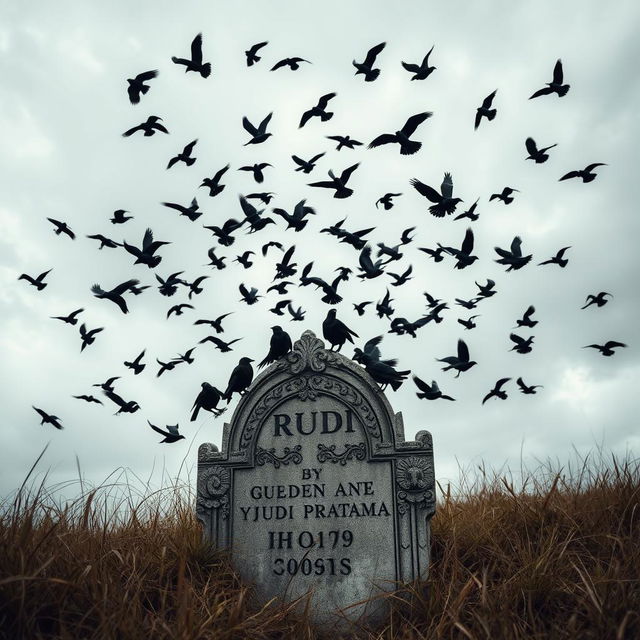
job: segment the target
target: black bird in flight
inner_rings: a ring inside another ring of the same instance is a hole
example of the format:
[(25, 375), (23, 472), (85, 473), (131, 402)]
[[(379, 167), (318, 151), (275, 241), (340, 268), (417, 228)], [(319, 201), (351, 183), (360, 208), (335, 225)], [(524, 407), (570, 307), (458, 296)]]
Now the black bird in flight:
[(513, 333), (511, 333), (509, 337), (514, 344), (511, 351), (515, 351), (520, 354), (524, 354), (529, 353), (532, 351), (533, 336), (529, 336), (529, 338), (525, 339), (518, 335)]
[(109, 291), (103, 290), (99, 284), (94, 284), (90, 289), (96, 298), (109, 300), (116, 304), (124, 314), (128, 313), (128, 310), (126, 302), (123, 296), (126, 292), (130, 291), (132, 287), (139, 284), (139, 281), (135, 279), (131, 279), (118, 285)]
[(160, 368), (155, 376), (159, 378), (165, 371), (172, 371), (176, 366), (183, 361), (179, 359), (166, 362), (161, 361), (157, 358), (155, 359), (160, 366)]
[(363, 143), (354, 139), (351, 139), (349, 135), (345, 136), (335, 135), (333, 136), (326, 136), (326, 138), (330, 139), (337, 142), (336, 150), (339, 151), (344, 147), (349, 149), (353, 149), (357, 146), (362, 146)]
[(361, 251), (359, 255), (359, 269), (361, 272), (358, 277), (363, 280), (376, 278), (384, 273), (384, 268), (383, 260), (379, 259), (374, 263), (371, 257), (371, 252), (372, 250), (370, 245), (366, 245)]
[(506, 391), (502, 390), (502, 386), (512, 379), (510, 378), (502, 378), (497, 381), (494, 386), (492, 390), (483, 398), (482, 403), (484, 405), (486, 401), (493, 397), (495, 397), (504, 400), (508, 398)]
[(136, 257), (134, 264), (145, 264), (150, 268), (154, 268), (161, 262), (162, 258), (154, 254), (161, 246), (170, 244), (170, 242), (162, 241), (154, 241), (152, 229), (147, 228), (143, 237), (142, 248), (140, 249), (123, 241), (123, 246), (127, 252)]
[(522, 394), (529, 395), (536, 394), (536, 388), (543, 388), (543, 385), (533, 385), (529, 386), (523, 381), (522, 377), (518, 377), (516, 382)]
[(182, 151), (170, 159), (170, 160), (167, 166), (167, 170), (174, 166), (178, 162), (184, 162), (188, 166), (192, 166), (196, 162), (196, 158), (191, 155), (196, 144), (199, 140), (195, 139), (184, 147)]
[(104, 392), (105, 396), (115, 403), (119, 408), (115, 415), (119, 415), (121, 413), (133, 413), (137, 412), (140, 408), (139, 404), (135, 401), (127, 401), (125, 400), (111, 389), (105, 389)]
[(50, 318), (54, 319), (58, 319), (68, 324), (72, 325), (76, 325), (78, 321), (77, 317), (80, 313), (84, 311), (84, 308), (80, 308), (65, 316), (54, 316)]
[(141, 362), (141, 361), (145, 354), (146, 350), (145, 348), (132, 362), (126, 361), (122, 364), (128, 368), (134, 370), (134, 375), (138, 375), (146, 368), (146, 364)]
[(473, 315), (466, 319), (457, 319), (457, 322), (463, 326), (464, 326), (466, 330), (470, 330), (477, 327), (477, 324), (474, 322), (475, 318), (480, 317), (479, 315)]
[(244, 269), (248, 269), (253, 265), (253, 261), (251, 261), (250, 256), (255, 255), (255, 251), (247, 250), (242, 254), (237, 256), (233, 261), (238, 263), (242, 265)]
[(129, 137), (139, 131), (144, 132), (144, 136), (147, 137), (153, 136), (158, 131), (167, 134), (169, 133), (165, 126), (159, 123), (163, 118), (151, 114), (146, 121), (125, 131), (122, 135), (124, 137)]
[(244, 224), (244, 220), (240, 222), (233, 218), (231, 218), (223, 223), (222, 227), (214, 225), (212, 226), (203, 225), (204, 228), (210, 230), (214, 235), (216, 237), (219, 244), (225, 246), (230, 246), (235, 242), (235, 238), (232, 234)]
[(263, 42), (260, 42), (253, 45), (247, 50), (245, 51), (246, 59), (246, 63), (247, 67), (250, 67), (261, 60), (261, 57), (257, 55), (260, 49), (261, 49), (268, 44), (268, 40)]
[(203, 292), (203, 288), (200, 286), (204, 280), (210, 277), (206, 275), (204, 275), (196, 278), (193, 282), (189, 283), (187, 282), (186, 284), (189, 288), (189, 299), (191, 299), (193, 295), (198, 295)]
[(495, 281), (491, 279), (487, 279), (487, 285), (481, 285), (476, 281), (475, 283), (479, 290), (478, 294), (479, 298), (486, 298), (491, 297), (497, 293), (495, 289)]
[(73, 395), (72, 397), (76, 399), (84, 400), (88, 403), (97, 403), (103, 405), (102, 401), (96, 398), (92, 395), (80, 394), (82, 395)]
[(610, 293), (602, 291), (596, 295), (588, 294), (585, 300), (585, 305), (580, 309), (585, 309), (591, 305), (595, 304), (599, 307), (604, 306), (608, 301), (606, 296), (614, 297)]
[(402, 245), (406, 245), (412, 242), (414, 238), (415, 237), (408, 235), (416, 229), (415, 225), (414, 227), (411, 227), (407, 228), (402, 232), (400, 240)]
[(110, 248), (116, 248), (122, 246), (121, 243), (118, 243), (108, 238), (101, 234), (95, 234), (85, 236), (90, 239), (99, 240), (100, 244), (99, 250), (101, 250), (105, 247)]
[(387, 287), (386, 293), (382, 300), (376, 304), (376, 311), (380, 319), (384, 317), (389, 318), (396, 310), (390, 305), (393, 301), (390, 295), (389, 289)]
[(531, 99), (545, 95), (549, 95), (555, 93), (560, 97), (565, 96), (571, 86), (564, 83), (562, 61), (558, 59), (554, 67), (552, 83), (547, 83), (547, 86), (537, 91), (528, 98)]
[(284, 254), (281, 260), (275, 264), (276, 272), (274, 276), (274, 280), (288, 278), (286, 277), (291, 277), (297, 273), (297, 263), (291, 262), (295, 249), (295, 245), (292, 245)]
[(365, 343), (363, 349), (355, 348), (353, 359), (365, 367), (365, 369), (374, 380), (381, 385), (381, 390), (384, 391), (389, 384), (395, 392), (400, 387), (410, 372), (409, 370), (401, 371), (396, 370), (397, 362), (395, 359), (382, 360), (379, 345), (383, 336), (378, 336), (371, 339)]
[(269, 71), (274, 71), (284, 67), (289, 67), (290, 71), (295, 71), (299, 69), (302, 62), (309, 63), (309, 61), (299, 57), (292, 57), (288, 58), (285, 58), (277, 62)]
[(307, 184), (309, 186), (333, 189), (335, 190), (333, 197), (339, 199), (347, 198), (353, 194), (353, 190), (347, 187), (346, 186), (352, 174), (358, 167), (360, 163), (356, 163), (343, 171), (339, 177), (334, 174), (332, 170), (327, 171), (331, 181), (321, 181)]
[(460, 373), (467, 371), (472, 367), (478, 363), (470, 359), (469, 349), (464, 340), (459, 339), (457, 345), (457, 356), (450, 356), (440, 359), (436, 359), (437, 361), (446, 363), (448, 365), (441, 370), (446, 371), (454, 368), (457, 372), (455, 378), (459, 377)]
[(388, 192), (378, 199), (375, 204), (377, 209), (379, 204), (383, 205), (384, 210), (389, 210), (393, 208), (394, 204), (392, 199), (395, 197), (398, 197), (402, 195), (402, 193), (394, 193)]
[(627, 347), (627, 345), (623, 343), (615, 341), (608, 341), (603, 345), (593, 344), (587, 345), (582, 348), (592, 348), (596, 349), (604, 356), (608, 357), (613, 356), (615, 352), (614, 349), (618, 347)]
[(453, 183), (451, 173), (445, 172), (443, 181), (441, 185), (441, 193), (428, 185), (415, 178), (410, 180), (411, 185), (423, 196), (435, 204), (429, 207), (430, 213), (436, 217), (444, 217), (445, 215), (454, 213), (458, 203), (463, 201), (459, 198), (453, 198)]
[(132, 104), (138, 104), (140, 101), (141, 95), (146, 95), (150, 87), (145, 83), (157, 77), (159, 72), (156, 70), (151, 70), (139, 74), (132, 78), (127, 79), (128, 86), (127, 91), (129, 99)]
[(358, 314), (359, 316), (363, 316), (365, 312), (365, 307), (370, 304), (374, 301), (364, 301), (356, 304), (354, 303), (353, 305), (354, 309)]
[(283, 281), (268, 287), (267, 292), (274, 290), (280, 295), (287, 295), (288, 291), (287, 292), (287, 287), (294, 285), (291, 281)]
[(246, 196), (247, 199), (258, 199), (266, 205), (268, 205), (275, 194), (272, 192), (262, 192), (260, 193), (253, 193)]
[(319, 117), (322, 122), (325, 122), (331, 119), (334, 114), (335, 113), (326, 111), (329, 101), (338, 95), (335, 93), (331, 93), (321, 96), (318, 101), (317, 105), (306, 111), (302, 114), (299, 126), (301, 128), (313, 117)]
[(203, 212), (198, 210), (199, 206), (196, 198), (194, 197), (191, 202), (190, 206), (186, 207), (177, 203), (167, 202), (162, 202), (161, 204), (166, 207), (179, 211), (181, 216), (185, 216), (191, 221), (193, 222), (203, 215)]
[(424, 57), (420, 65), (411, 63), (401, 62), (402, 67), (407, 71), (414, 74), (411, 78), (411, 80), (424, 80), (437, 68), (434, 66), (429, 66), (429, 58), (435, 46), (434, 44)]
[(427, 301), (427, 307), (432, 309), (439, 305), (442, 302), (441, 299), (438, 299), (433, 296), (428, 292), (424, 291), (423, 294), (426, 297)]
[(456, 304), (462, 306), (466, 309), (471, 310), (477, 307), (478, 301), (481, 299), (476, 297), (469, 300), (465, 300), (460, 298), (455, 298)]
[(202, 35), (200, 32), (193, 40), (191, 44), (191, 59), (180, 58), (172, 56), (171, 60), (176, 64), (185, 66), (185, 73), (192, 71), (199, 73), (203, 78), (207, 78), (211, 73), (211, 63), (203, 63), (202, 42)]
[(220, 315), (216, 319), (212, 320), (200, 319), (194, 322), (194, 325), (200, 325), (205, 324), (210, 326), (215, 329), (216, 333), (223, 333), (222, 320), (233, 313), (231, 312)]
[(104, 328), (98, 328), (90, 330), (87, 330), (86, 325), (83, 323), (80, 327), (79, 333), (81, 337), (82, 343), (81, 348), (81, 352), (84, 351), (85, 347), (94, 343), (96, 334), (104, 330)]
[(443, 246), (438, 243), (438, 247), (443, 251), (455, 257), (457, 261), (455, 267), (457, 269), (463, 269), (473, 264), (478, 258), (478, 256), (471, 255), (474, 247), (474, 235), (472, 229), (468, 228), (465, 233), (460, 249), (453, 247), (447, 247)]
[(213, 247), (208, 250), (208, 256), (211, 262), (207, 266), (211, 266), (219, 270), (226, 268), (224, 261), (226, 258), (226, 256), (216, 256), (215, 251), (215, 247)]
[(209, 187), (209, 196), (214, 197), (223, 191), (226, 185), (221, 185), (220, 181), (222, 177), (230, 167), (230, 164), (227, 165), (214, 174), (213, 178), (204, 178), (200, 186), (201, 187)]
[(526, 149), (529, 154), (526, 159), (530, 159), (534, 160), (536, 164), (544, 163), (549, 157), (547, 152), (548, 150), (557, 146), (557, 143), (544, 148), (538, 149), (535, 141), (532, 137), (528, 137), (525, 142)]
[(519, 192), (520, 190), (509, 187), (504, 187), (501, 193), (493, 193), (488, 200), (492, 201), (496, 199), (500, 200), (506, 205), (507, 205), (513, 202), (514, 198), (511, 194), (515, 192)]
[(268, 125), (272, 117), (273, 113), (271, 112), (263, 119), (257, 128), (250, 122), (246, 116), (242, 119), (243, 128), (253, 137), (244, 146), (251, 144), (259, 144), (265, 142), (272, 134), (266, 131)]
[(183, 354), (179, 354), (171, 360), (177, 364), (183, 362), (191, 365), (195, 361), (192, 354), (196, 347), (192, 347)]
[(308, 221), (305, 216), (311, 215), (315, 215), (316, 211), (311, 207), (306, 205), (306, 198), (298, 202), (295, 206), (292, 214), (288, 214), (286, 210), (279, 208), (274, 208), (273, 212), (287, 221), (287, 230), (293, 228), (295, 232), (299, 232), (306, 227)]
[(198, 344), (204, 344), (209, 342), (213, 343), (216, 349), (217, 349), (222, 353), (227, 353), (232, 351), (231, 345), (232, 345), (236, 342), (241, 340), (242, 338), (233, 339), (227, 342), (215, 336), (210, 335), (200, 340)]
[(525, 327), (532, 328), (536, 326), (539, 321), (532, 319), (532, 316), (535, 312), (535, 307), (531, 304), (524, 313), (521, 319), (517, 319), (517, 327)]
[(444, 249), (440, 246), (436, 249), (433, 249), (425, 247), (419, 247), (418, 249), (428, 255), (436, 262), (442, 262), (444, 259), (443, 253)]
[(225, 412), (226, 408), (218, 409), (216, 408), (223, 395), (221, 391), (207, 382), (203, 382), (201, 385), (201, 390), (196, 398), (192, 407), (192, 412), (190, 421), (195, 421), (201, 409), (213, 413), (215, 417), (217, 417)]
[(477, 199), (471, 206), (468, 210), (454, 217), (454, 220), (458, 220), (462, 219), (467, 218), (471, 221), (477, 221), (479, 218), (479, 214), (476, 214), (475, 212), (479, 199)]
[(253, 233), (261, 230), (268, 224), (274, 224), (274, 220), (271, 218), (262, 216), (264, 209), (259, 210), (250, 203), (244, 196), (240, 195), (239, 198), (242, 210), (245, 216), (245, 220), (249, 223), (250, 228), (249, 233)]
[(315, 163), (326, 154), (323, 152), (314, 156), (310, 160), (306, 161), (295, 155), (290, 156), (298, 166), (295, 170), (296, 172), (301, 171), (307, 174), (311, 172), (315, 167)]
[(415, 384), (420, 391), (416, 393), (418, 398), (430, 400), (443, 399), (452, 401), (456, 400), (450, 396), (443, 394), (435, 380), (432, 381), (431, 385), (428, 384), (415, 375), (411, 376)]
[(304, 321), (305, 317), (306, 312), (305, 312), (300, 305), (296, 311), (290, 302), (287, 306), (287, 311), (291, 317), (291, 321)]
[(55, 228), (54, 233), (57, 235), (64, 233), (69, 236), (72, 240), (76, 237), (72, 230), (68, 226), (66, 222), (59, 221), (55, 219), (47, 217), (47, 220), (53, 224)]
[(374, 81), (380, 75), (380, 69), (374, 69), (373, 66), (375, 64), (377, 56), (379, 55), (386, 46), (386, 42), (382, 42), (369, 50), (364, 61), (360, 63), (355, 60), (352, 61), (353, 66), (357, 69), (355, 75), (363, 74), (365, 81), (370, 82)]
[(395, 281), (390, 285), (398, 287), (406, 283), (407, 281), (412, 279), (411, 274), (413, 270), (412, 264), (401, 274), (396, 274), (388, 271), (388, 275), (392, 277)]
[(173, 312), (178, 316), (183, 315), (185, 309), (194, 309), (193, 305), (186, 303), (181, 303), (171, 307), (168, 311), (166, 318), (169, 319)]
[(238, 168), (239, 171), (251, 172), (256, 183), (260, 183), (264, 182), (264, 169), (268, 167), (272, 167), (271, 163), (262, 162), (264, 163), (256, 163), (252, 165), (248, 165), (244, 166)]
[(227, 387), (222, 397), (226, 399), (228, 404), (230, 402), (234, 392), (242, 395), (252, 382), (254, 373), (251, 365), (252, 359), (247, 357), (242, 357), (239, 361), (238, 365), (233, 369), (229, 379)]
[(125, 214), (129, 212), (125, 210), (120, 209), (113, 211), (113, 216), (110, 220), (112, 224), (124, 224), (129, 220), (133, 219), (133, 216), (125, 216)]
[(18, 280), (26, 280), (30, 284), (36, 287), (38, 291), (42, 290), (49, 284), (44, 282), (44, 280), (47, 275), (53, 269), (50, 269), (44, 272), (43, 272), (34, 278), (27, 274), (23, 273), (18, 277)]
[(606, 166), (606, 163), (593, 163), (588, 165), (582, 170), (574, 170), (567, 173), (560, 178), (559, 181), (563, 181), (568, 179), (577, 178), (581, 178), (584, 183), (592, 182), (598, 176), (592, 171), (597, 167), (602, 166)]
[(120, 379), (120, 376), (115, 376), (108, 378), (105, 382), (93, 384), (96, 387), (100, 387), (104, 391), (114, 391), (114, 386), (115, 381)]
[(254, 305), (262, 295), (258, 295), (258, 288), (252, 287), (249, 291), (246, 287), (242, 282), (239, 286), (239, 290), (242, 296), (240, 301), (244, 301), (247, 305)]
[(304, 266), (300, 279), (300, 286), (315, 285), (316, 289), (322, 289), (324, 296), (320, 299), (327, 304), (332, 305), (336, 304), (342, 301), (343, 297), (338, 294), (337, 289), (339, 285), (344, 279), (341, 273), (330, 284), (321, 278), (309, 275), (313, 266), (313, 261)]
[(560, 249), (554, 256), (549, 259), (539, 263), (539, 266), (543, 265), (552, 264), (557, 264), (559, 267), (564, 268), (568, 265), (568, 259), (564, 258), (564, 253), (572, 247), (568, 246)]
[(486, 117), (488, 121), (492, 121), (496, 117), (497, 111), (494, 107), (492, 110), (492, 104), (497, 92), (496, 88), (492, 93), (485, 97), (480, 107), (477, 108), (475, 117), (474, 130), (477, 130), (481, 122), (482, 117)]
[(357, 333), (352, 330), (345, 324), (336, 317), (337, 311), (332, 308), (328, 312), (326, 317), (322, 324), (323, 337), (331, 344), (331, 351), (333, 351), (335, 346), (338, 352), (347, 341), (353, 344), (353, 340), (352, 336), (359, 337)]
[(411, 155), (417, 152), (421, 147), (423, 143), (409, 139), (413, 134), (419, 125), (432, 116), (432, 112), (422, 112), (408, 118), (401, 129), (392, 134), (388, 133), (382, 134), (373, 139), (368, 146), (369, 149), (392, 143), (398, 143), (400, 146), (400, 154), (405, 155)]
[(60, 418), (54, 415), (49, 414), (43, 410), (32, 405), (32, 408), (40, 415), (41, 419), (41, 425), (46, 423), (50, 424), (61, 431), (64, 428), (60, 421)]
[(270, 345), (268, 353), (262, 361), (258, 364), (258, 368), (260, 369), (274, 362), (291, 351), (292, 347), (292, 342), (288, 333), (282, 329), (278, 324), (272, 327), (272, 335), (270, 339)]
[(158, 275), (155, 276), (160, 285), (158, 289), (161, 295), (168, 297), (173, 296), (176, 292), (179, 285), (186, 285), (186, 282), (177, 277), (183, 273), (182, 271), (171, 274), (165, 279)]
[(511, 244), (510, 250), (506, 250), (499, 247), (493, 247), (500, 257), (496, 262), (509, 267), (506, 270), (507, 272), (520, 269), (530, 262), (532, 255), (522, 256), (522, 241), (519, 236), (515, 236)]
[(180, 434), (179, 435), (179, 430), (178, 424), (174, 425), (166, 425), (166, 431), (154, 425), (148, 420), (147, 421), (151, 428), (158, 433), (165, 437), (159, 443), (174, 443), (180, 440), (186, 437)]

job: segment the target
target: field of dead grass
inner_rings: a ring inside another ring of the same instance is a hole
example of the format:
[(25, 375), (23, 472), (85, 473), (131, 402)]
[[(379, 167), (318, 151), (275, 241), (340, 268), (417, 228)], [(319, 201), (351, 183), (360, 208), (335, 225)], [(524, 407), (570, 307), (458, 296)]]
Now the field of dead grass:
[[(465, 476), (458, 487), (441, 486), (437, 513), (432, 523), (432, 565), (429, 581), (411, 586), (411, 605), (395, 596), (393, 612), (382, 628), (355, 636), (391, 640), (417, 638), (622, 640), (640, 638), (640, 462), (629, 457), (622, 461), (601, 456), (582, 460), (574, 469), (539, 469), (516, 486), (506, 476), (479, 471), (471, 482)], [(316, 638), (305, 617), (276, 602), (260, 608), (253, 603), (250, 586), (242, 584), (222, 553), (213, 552), (203, 544), (189, 489), (175, 485), (143, 496), (117, 483), (82, 491), (77, 500), (62, 502), (42, 483), (26, 482), (21, 490), (0, 504), (0, 638), (13, 640), (42, 638), (114, 640)]]

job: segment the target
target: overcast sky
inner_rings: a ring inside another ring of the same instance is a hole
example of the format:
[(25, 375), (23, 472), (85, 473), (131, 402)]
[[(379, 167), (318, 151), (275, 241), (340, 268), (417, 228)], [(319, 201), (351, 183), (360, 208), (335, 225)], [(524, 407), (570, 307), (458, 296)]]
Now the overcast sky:
[[(415, 239), (388, 270), (400, 273), (411, 263), (415, 277), (402, 287), (390, 287), (397, 315), (414, 321), (424, 313), (424, 290), (450, 303), (443, 323), (424, 326), (415, 338), (388, 334), (389, 321), (377, 318), (372, 304), (360, 319), (351, 303), (382, 299), (391, 277), (343, 282), (338, 316), (365, 340), (383, 333), (382, 353), (427, 381), (435, 380), (456, 402), (418, 400), (411, 379), (388, 397), (394, 409), (403, 413), (407, 440), (426, 427), (433, 433), (437, 479), (456, 480), (459, 465), (520, 468), (521, 455), (530, 467), (550, 458), (562, 462), (600, 446), (619, 454), (639, 448), (638, 212), (639, 48), (637, 29), (640, 7), (634, 2), (402, 2), (402, 12), (389, 2), (117, 2), (4, 3), (0, 23), (0, 341), (2, 352), (2, 409), (0, 496), (13, 491), (44, 446), (50, 444), (41, 466), (55, 483), (76, 477), (76, 455), (87, 480), (97, 483), (121, 466), (144, 479), (195, 467), (197, 445), (206, 440), (220, 445), (223, 419), (206, 414), (189, 423), (190, 407), (204, 379), (222, 389), (241, 355), (260, 360), (267, 353), (271, 325), (280, 324), (296, 339), (307, 328), (319, 334), (328, 308), (312, 287), (291, 289), (294, 302), (306, 310), (305, 322), (292, 322), (268, 312), (278, 297), (273, 291), (252, 308), (238, 301), (241, 281), (265, 294), (273, 276), (277, 250), (245, 270), (233, 258), (272, 239), (294, 246), (299, 271), (313, 259), (313, 274), (330, 280), (340, 264), (357, 271), (357, 251), (318, 231), (346, 216), (349, 230), (372, 226), (371, 243), (397, 244), (403, 229), (416, 226)], [(240, 231), (233, 247), (220, 247), (203, 227), (241, 216), (238, 193), (275, 191), (271, 205), (290, 210), (303, 197), (317, 212), (302, 233), (286, 232), (283, 219), (252, 236)], [(478, 198), (480, 219), (474, 223), (476, 264), (456, 272), (451, 257), (436, 264), (417, 248), (461, 244), (469, 220), (435, 219), (409, 181), (413, 177), (438, 188), (445, 172), (452, 172), (460, 213)], [(184, 364), (158, 378), (156, 359), (167, 360), (195, 345), (208, 331), (192, 322), (228, 312), (223, 339), (242, 338), (231, 353), (221, 354), (210, 344), (198, 345), (193, 365)], [(171, 244), (161, 249), (162, 263), (152, 271), (121, 249), (102, 249), (85, 235), (97, 233), (139, 245), (146, 227)], [(413, 136), (424, 144), (415, 156), (399, 156), (397, 144), (369, 150), (365, 145), (380, 133), (399, 130), (408, 116), (427, 110), (434, 114)], [(154, 273), (164, 277), (177, 270), (188, 280), (208, 274), (194, 309), (166, 320), (168, 307), (187, 300), (186, 289), (169, 298), (159, 295)], [(142, 405), (138, 413), (114, 417), (114, 404), (90, 405), (70, 396), (101, 391), (91, 385), (118, 374), (117, 393)], [(95, 281), (108, 289), (131, 277), (151, 286), (142, 296), (128, 296), (131, 313), (123, 315), (112, 303), (94, 298), (89, 289)], [(510, 353), (509, 333), (530, 303), (536, 310), (535, 342), (531, 354)], [(198, 31), (214, 71), (206, 80), (171, 63), (171, 55), (186, 56)], [(508, 247), (516, 234), (534, 260), (522, 270), (509, 273), (494, 262), (494, 246)], [(354, 196), (335, 200), (331, 191), (305, 186), (360, 161), (351, 181)], [(457, 379), (434, 360), (453, 354), (462, 336), (478, 365)], [(382, 40), (388, 44), (378, 58), (379, 80), (366, 84), (350, 63)], [(82, 354), (78, 328), (50, 318), (83, 307), (86, 326), (105, 328)], [(138, 106), (128, 103), (125, 80), (151, 68), (160, 72)], [(334, 119), (297, 128), (301, 114), (332, 90)], [(265, 144), (245, 146), (242, 115), (257, 123), (270, 112), (272, 137)], [(551, 78), (556, 59), (562, 58), (569, 94), (527, 99)], [(121, 133), (154, 114), (162, 117), (170, 135), (121, 137)], [(470, 313), (453, 302), (455, 298), (470, 299), (487, 277), (496, 281), (497, 294)], [(432, 45), (435, 71), (426, 81), (412, 81), (399, 62), (419, 62)], [(475, 108), (496, 88), (497, 117), (473, 131)], [(186, 440), (161, 446), (146, 420), (158, 425), (179, 423)], [(205, 214), (194, 223), (161, 205), (162, 200), (188, 204), (195, 195)], [(229, 162), (225, 191), (213, 200), (198, 184)], [(607, 162), (591, 184), (557, 178), (593, 162)], [(557, 143), (545, 165), (525, 160), (527, 135), (543, 146)], [(165, 168), (170, 157), (196, 137), (195, 165)], [(307, 157), (326, 151), (311, 176), (295, 172), (291, 154)], [(610, 359), (582, 346), (614, 339), (629, 344)], [(509, 377), (507, 400), (480, 402), (498, 378)], [(298, 71), (268, 71), (276, 61), (295, 55), (311, 61)], [(604, 290), (614, 295), (606, 307), (580, 310), (586, 295)], [(256, 162), (271, 162), (262, 186), (237, 167)], [(53, 267), (42, 293), (17, 278), (23, 272), (34, 275)], [(65, 430), (40, 425), (32, 404), (60, 417)], [(350, 135), (366, 144), (337, 152), (327, 135)], [(54, 234), (47, 217), (66, 221), (78, 236), (75, 241)], [(147, 369), (137, 377), (122, 365), (145, 348)], [(488, 198), (507, 185), (521, 190), (509, 207)], [(569, 244), (568, 267), (536, 266)], [(215, 245), (229, 266), (221, 272), (207, 267), (207, 250)], [(244, 50), (267, 39), (259, 64), (246, 68)], [(375, 208), (375, 201), (386, 192), (402, 192), (391, 212)], [(545, 385), (535, 397), (520, 394), (514, 382), (519, 375), (528, 383)], [(111, 225), (109, 216), (120, 207), (135, 217), (124, 225)], [(477, 328), (466, 332), (456, 320), (478, 312)]]

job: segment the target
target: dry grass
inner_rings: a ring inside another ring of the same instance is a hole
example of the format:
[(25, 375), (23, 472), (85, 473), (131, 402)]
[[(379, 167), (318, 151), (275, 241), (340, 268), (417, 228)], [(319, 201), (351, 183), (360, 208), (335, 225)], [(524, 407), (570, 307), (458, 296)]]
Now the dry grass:
[[(429, 581), (413, 586), (411, 607), (395, 598), (397, 604), (385, 627), (367, 636), (372, 639), (444, 638), (495, 639), (541, 638), (593, 640), (640, 638), (640, 462), (629, 459), (607, 463), (583, 459), (578, 470), (531, 474), (517, 490), (507, 478), (482, 474), (453, 493), (445, 487), (433, 525), (432, 567)], [(316, 637), (304, 617), (275, 602), (258, 608), (251, 601), (251, 590), (239, 580), (223, 554), (212, 552), (202, 544), (189, 492), (175, 487), (140, 497), (116, 484), (86, 491), (75, 501), (59, 505), (42, 484), (23, 489), (0, 508), (0, 639), (46, 638), (118, 640), (310, 638)]]

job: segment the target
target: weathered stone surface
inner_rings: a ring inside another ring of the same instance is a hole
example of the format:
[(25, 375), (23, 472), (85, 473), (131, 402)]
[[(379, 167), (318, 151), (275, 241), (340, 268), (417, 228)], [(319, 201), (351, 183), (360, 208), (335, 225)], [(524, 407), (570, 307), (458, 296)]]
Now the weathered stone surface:
[(206, 442), (199, 448), (197, 513), (204, 526), (204, 537), (216, 546), (231, 549), (234, 563), (247, 582), (255, 583), (258, 596), (265, 601), (276, 596), (288, 601), (310, 592), (314, 619), (327, 626), (374, 621), (387, 612), (383, 598), (352, 606), (428, 574), (429, 555), (429, 521), (435, 510), (435, 486), (431, 434), (420, 431), (415, 442), (405, 442), (401, 413), (394, 414), (384, 394), (363, 368), (344, 356), (327, 350), (311, 331), (305, 332), (289, 354), (257, 377), (236, 408), (230, 424), (224, 426), (222, 453)]

